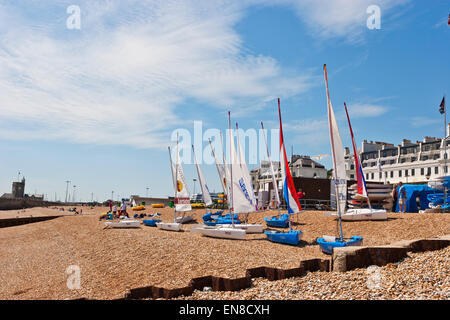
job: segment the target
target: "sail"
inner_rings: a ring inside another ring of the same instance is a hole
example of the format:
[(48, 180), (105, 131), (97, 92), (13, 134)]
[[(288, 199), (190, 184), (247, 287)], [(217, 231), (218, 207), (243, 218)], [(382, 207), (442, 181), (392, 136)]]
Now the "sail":
[(338, 214), (344, 213), (347, 199), (347, 189), (346, 172), (345, 165), (344, 150), (342, 142), (340, 136), (333, 108), (331, 102), (329, 94), (326, 65), (324, 65), (325, 80), (326, 84), (327, 104), (327, 111), (328, 115), (329, 129), (332, 153), (334, 170), (333, 171), (333, 178), (335, 182), (337, 194), (336, 195), (337, 202)]
[(188, 211), (192, 210), (190, 202), (190, 195), (188, 189), (187, 191), (187, 186), (184, 174), (179, 155), (178, 149), (177, 147), (176, 157), (177, 157), (175, 169), (176, 175), (176, 182), (175, 203), (175, 207), (177, 212)]
[(197, 161), (194, 149), (194, 147), (192, 144), (193, 155), (197, 170), (199, 181), (202, 191), (202, 196), (206, 207), (207, 206), (212, 205), (213, 202), (212, 202), (210, 194), (203, 175), (199, 165)]
[(211, 140), (209, 140), (210, 146), (215, 160), (216, 166), (221, 183), (223, 190), (225, 195), (227, 195), (227, 191), (226, 180), (225, 168), (224, 167), (219, 161), (217, 157), (214, 149), (212, 145)]
[(240, 144), (239, 131), (236, 123), (237, 134), (236, 138), (239, 151), (239, 159), (241, 167), (242, 172), (244, 176), (245, 183), (248, 188), (249, 193), (256, 210), (257, 210), (257, 202), (255, 194), (252, 183), (250, 182), (252, 181), (249, 172), (248, 167), (246, 163), (245, 156), (245, 154), (242, 149)]
[(240, 164), (237, 157), (234, 141), (234, 132), (230, 127), (229, 131), (230, 139), (230, 162), (231, 189), (233, 213), (247, 213), (254, 212), (256, 205), (253, 201), (250, 194), (251, 190), (247, 184), (245, 180), (244, 173)]
[(269, 161), (270, 167), (270, 172), (272, 179), (273, 188), (276, 199), (277, 207), (279, 207), (281, 203), (278, 190), (278, 187), (272, 161), (271, 160), (266, 137), (264, 130), (263, 122), (261, 122), (261, 126), (263, 131), (264, 139), (266, 147), (267, 155)]
[(278, 99), (278, 107), (280, 123), (280, 152), (281, 172), (281, 176), (283, 187), (283, 192), (286, 203), (288, 209), (288, 213), (297, 213), (301, 210), (301, 206), (298, 197), (290, 171), (287, 159), (284, 141), (282, 127), (281, 115), (280, 104), (280, 99)]
[(169, 157), (171, 166), (172, 180), (173, 184), (174, 192), (176, 192), (176, 180), (175, 176), (176, 170), (174, 165), (172, 161), (172, 156), (170, 147), (168, 147), (169, 153)]
[(357, 181), (357, 190), (358, 194), (363, 195), (361, 196), (367, 197), (367, 190), (363, 172), (361, 164), (359, 160), (359, 156), (358, 155), (353, 133), (346, 104), (344, 101), (344, 105), (348, 121), (352, 142), (354, 153), (355, 162), (355, 166)]

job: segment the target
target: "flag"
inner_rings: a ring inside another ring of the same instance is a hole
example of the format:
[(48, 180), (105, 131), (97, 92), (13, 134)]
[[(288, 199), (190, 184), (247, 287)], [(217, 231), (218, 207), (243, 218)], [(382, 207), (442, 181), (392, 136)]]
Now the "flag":
[(445, 112), (445, 96), (444, 96), (440, 105), (440, 106), (439, 110), (441, 114), (444, 114)]

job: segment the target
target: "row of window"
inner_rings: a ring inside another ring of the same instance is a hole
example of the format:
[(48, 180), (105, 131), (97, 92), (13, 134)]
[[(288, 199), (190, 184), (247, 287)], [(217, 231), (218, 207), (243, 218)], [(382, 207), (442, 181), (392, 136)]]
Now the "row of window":
[[(418, 151), (418, 146), (413, 146), (415, 147), (408, 147), (402, 148), (400, 149), (401, 154), (406, 154), (417, 153)], [(439, 150), (440, 148), (440, 143), (435, 143), (437, 144), (431, 144), (424, 145), (421, 150), (427, 152), (425, 151)], [(398, 154), (398, 149), (393, 149), (391, 150), (387, 150), (381, 151), (381, 156), (384, 157), (393, 156), (397, 156)], [(372, 152), (370, 153), (364, 154), (363, 159), (365, 160), (372, 159), (376, 159), (378, 155), (377, 156), (377, 152)]]
[[(397, 172), (397, 176), (400, 177), (404, 176), (405, 177), (411, 176), (415, 176), (417, 170), (413, 169), (405, 169), (407, 170), (389, 171), (390, 172), (386, 171), (384, 173), (384, 177), (386, 178), (391, 177), (389, 178), (394, 178), (394, 173)], [(423, 176), (430, 176), (434, 170), (434, 174), (439, 174), (439, 167), (429, 167), (427, 168), (420, 168), (420, 175)], [(366, 179), (369, 180), (373, 180), (375, 177), (375, 173), (366, 173)], [(384, 172), (380, 172), (378, 173), (379, 179), (383, 179), (382, 173)], [(448, 167), (446, 166), (444, 170), (446, 174), (448, 171)], [(354, 180), (354, 175), (353, 174), (349, 177)]]

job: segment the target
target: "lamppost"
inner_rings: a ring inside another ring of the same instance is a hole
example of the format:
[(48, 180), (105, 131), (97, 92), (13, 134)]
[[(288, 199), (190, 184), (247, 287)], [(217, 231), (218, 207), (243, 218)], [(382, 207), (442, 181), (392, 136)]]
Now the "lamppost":
[(66, 181), (66, 191), (65, 200), (66, 204), (68, 200), (68, 189), (69, 183), (72, 181)]
[(114, 202), (114, 191), (112, 191), (111, 194), (111, 201)]
[(72, 202), (76, 203), (75, 202), (75, 197), (76, 185), (73, 185), (73, 189)]
[(198, 180), (194, 178), (193, 180), (194, 186), (193, 195), (195, 195), (195, 186), (196, 186), (195, 182)]
[(148, 195), (149, 187), (146, 187), (146, 196), (148, 199)]

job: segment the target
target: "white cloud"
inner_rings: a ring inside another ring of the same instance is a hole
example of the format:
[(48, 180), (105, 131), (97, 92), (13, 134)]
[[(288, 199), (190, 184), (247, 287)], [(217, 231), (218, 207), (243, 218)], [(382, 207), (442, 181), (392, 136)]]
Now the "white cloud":
[[(261, 0), (250, 0), (242, 2), (186, 0), (146, 1), (133, 0), (125, 2), (109, 1), (105, 2), (79, 1), (82, 17), (80, 30), (65, 29), (66, 8), (72, 1), (58, 1), (52, 5), (29, 2), (25, 11), (19, 5), (0, 4), (0, 111), (2, 115), (0, 137), (11, 139), (54, 139), (83, 143), (130, 145), (136, 147), (162, 147), (170, 136), (168, 131), (195, 116), (183, 114), (179, 106), (189, 100), (219, 108), (239, 105), (240, 115), (259, 109), (273, 99), (274, 93), (285, 98), (292, 97), (309, 89), (314, 78), (309, 72), (288, 72), (273, 58), (248, 51), (234, 28), (250, 5), (293, 5), (299, 17), (305, 21), (309, 28), (322, 37), (333, 36), (347, 36), (356, 31), (368, 1), (335, 1), (287, 0), (280, 2)], [(388, 9), (404, 1), (381, 1)], [(375, 114), (381, 110), (363, 106), (367, 113)]]
[(424, 117), (416, 116), (418, 117), (413, 117), (411, 120), (411, 125), (414, 127), (423, 127), (433, 125), (440, 123), (441, 123), (441, 120)]
[[(356, 103), (348, 106), (348, 110), (350, 118), (350, 119), (357, 118), (365, 118), (376, 117), (385, 114), (389, 109), (388, 107), (379, 105), (371, 104)], [(343, 116), (340, 117), (345, 117), (345, 111)]]

